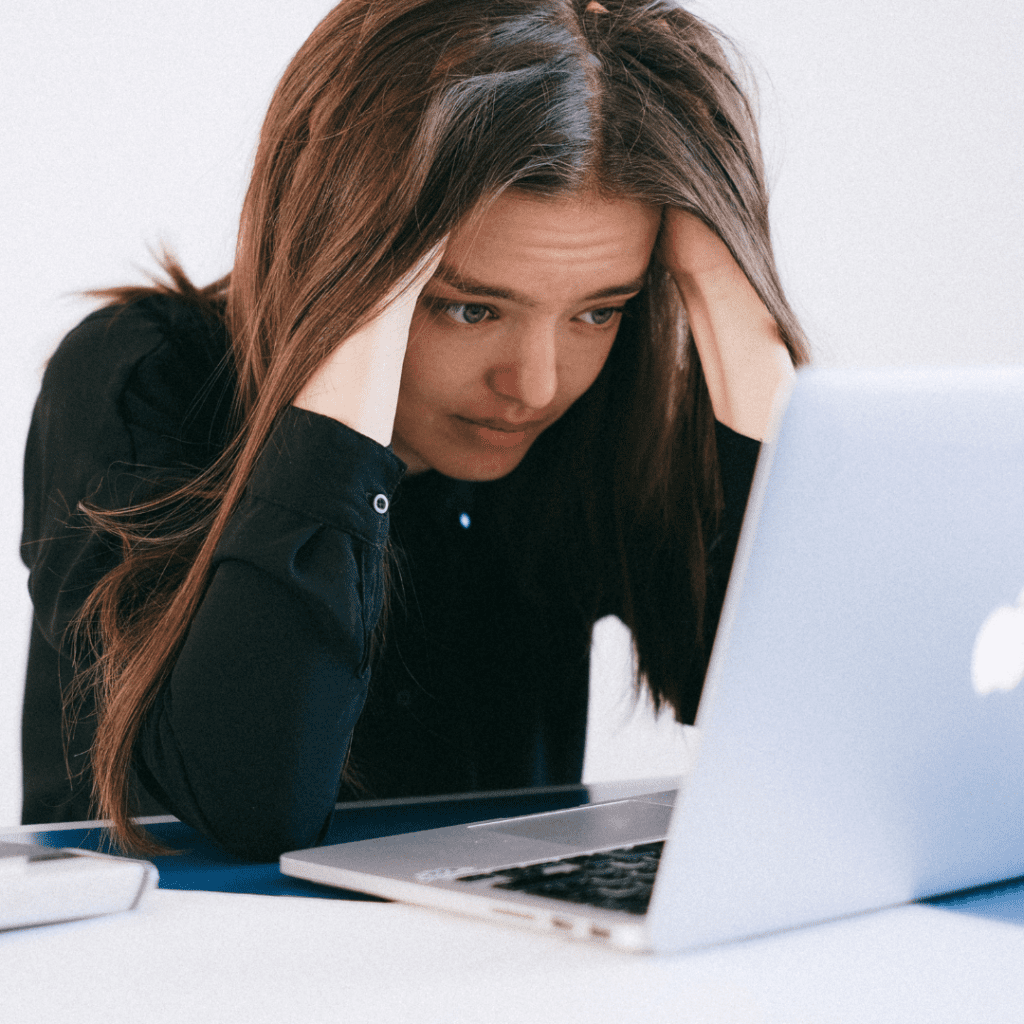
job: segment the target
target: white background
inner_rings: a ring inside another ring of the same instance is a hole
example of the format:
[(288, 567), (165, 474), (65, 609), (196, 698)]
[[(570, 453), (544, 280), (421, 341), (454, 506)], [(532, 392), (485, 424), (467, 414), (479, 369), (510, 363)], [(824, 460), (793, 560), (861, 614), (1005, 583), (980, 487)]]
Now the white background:
[[(1013, 0), (976, 0), (970, 5), (943, 0), (705, 0), (689, 6), (731, 34), (751, 61), (757, 81), (774, 202), (773, 223), (782, 276), (822, 364), (1020, 363), (1024, 337), (1024, 148), (1022, 144), (1024, 7)], [(237, 217), (256, 136), (271, 90), (294, 51), (328, 8), (322, 0), (153, 0), (144, 4), (122, 0), (7, 0), (0, 23), (5, 52), (0, 68), (0, 235), (3, 296), (0, 397), (0, 825), (16, 823), (20, 812), (19, 714), (29, 611), (19, 556), (21, 451), (42, 364), (63, 334), (91, 308), (73, 295), (79, 290), (140, 279), (140, 267), (153, 266), (146, 247), (169, 243), (196, 281), (204, 282), (229, 270)], [(665, 772), (680, 744), (672, 735), (653, 740), (648, 712), (631, 717), (623, 633), (613, 625), (600, 631), (586, 776), (593, 779)]]

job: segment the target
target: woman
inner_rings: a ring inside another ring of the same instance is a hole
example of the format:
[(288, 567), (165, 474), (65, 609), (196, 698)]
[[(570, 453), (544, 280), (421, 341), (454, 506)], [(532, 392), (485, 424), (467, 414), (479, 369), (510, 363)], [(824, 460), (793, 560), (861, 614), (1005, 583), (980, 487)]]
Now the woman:
[(168, 809), (244, 857), (265, 858), (318, 841), (337, 799), (575, 782), (583, 764), (590, 627), (614, 612), (633, 629), (639, 678), (686, 723), (696, 707), (757, 451), (775, 395), (806, 351), (774, 270), (756, 125), (714, 32), (690, 14), (661, 0), (343, 0), (297, 53), (275, 94), (261, 136), (230, 277), (197, 291), (170, 260), (171, 285), (106, 292), (112, 303), (71, 332), (50, 362), (27, 444), (25, 542), (35, 612), (24, 716), (25, 822), (85, 818), (93, 801), (126, 848), (157, 849), (131, 814)]

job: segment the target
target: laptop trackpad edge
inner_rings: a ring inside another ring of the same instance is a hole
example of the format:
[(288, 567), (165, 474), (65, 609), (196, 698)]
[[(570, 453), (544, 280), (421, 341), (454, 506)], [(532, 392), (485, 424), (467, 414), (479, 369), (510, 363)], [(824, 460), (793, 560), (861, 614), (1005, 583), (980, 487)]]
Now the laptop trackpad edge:
[(480, 823), (469, 827), (483, 830), (582, 849), (616, 847), (647, 840), (663, 838), (667, 833), (672, 812), (671, 806), (630, 799), (604, 804), (587, 806), (499, 822)]

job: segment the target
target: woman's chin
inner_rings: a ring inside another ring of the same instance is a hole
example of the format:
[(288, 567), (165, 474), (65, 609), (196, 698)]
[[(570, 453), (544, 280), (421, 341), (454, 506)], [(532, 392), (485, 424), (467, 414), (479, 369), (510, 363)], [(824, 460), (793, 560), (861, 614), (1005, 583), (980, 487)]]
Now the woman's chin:
[(449, 478), (472, 482), (485, 482), (499, 479), (511, 473), (520, 463), (530, 448), (533, 439), (525, 437), (517, 444), (508, 443), (493, 445), (484, 441), (470, 446), (446, 446), (435, 451), (425, 450), (403, 454), (402, 445), (393, 445), (395, 452), (409, 466), (408, 473), (413, 474), (431, 469)]
[(460, 480), (476, 482), (485, 482), (499, 479), (511, 473), (521, 462), (530, 446), (529, 442), (525, 441), (521, 444), (513, 447), (493, 447), (488, 450), (464, 452), (447, 451), (432, 467), (447, 477)]
[(536, 428), (513, 432), (499, 430), (457, 418), (453, 428), (421, 439), (403, 437), (397, 431), (392, 442), (393, 451), (407, 464), (410, 475), (432, 469), (452, 479), (476, 482), (497, 480), (511, 473), (521, 462), (540, 433)]

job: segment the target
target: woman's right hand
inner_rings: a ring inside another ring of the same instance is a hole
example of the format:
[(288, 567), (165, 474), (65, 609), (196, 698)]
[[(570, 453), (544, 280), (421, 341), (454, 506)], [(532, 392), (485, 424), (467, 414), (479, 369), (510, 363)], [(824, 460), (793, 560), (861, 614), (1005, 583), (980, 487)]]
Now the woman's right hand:
[(343, 340), (307, 381), (292, 403), (297, 407), (333, 418), (385, 446), (391, 442), (403, 364), (414, 310), (422, 290), (435, 272), (443, 256), (443, 241), (427, 254), (413, 270), (397, 284), (385, 302), (382, 312), (361, 329)]

